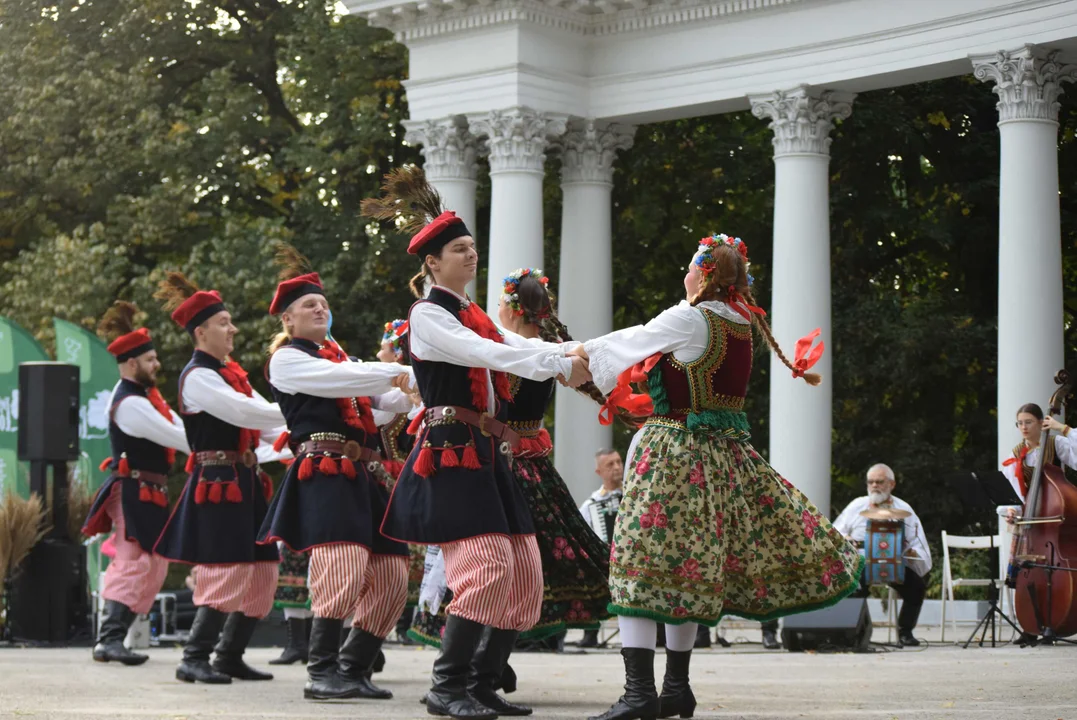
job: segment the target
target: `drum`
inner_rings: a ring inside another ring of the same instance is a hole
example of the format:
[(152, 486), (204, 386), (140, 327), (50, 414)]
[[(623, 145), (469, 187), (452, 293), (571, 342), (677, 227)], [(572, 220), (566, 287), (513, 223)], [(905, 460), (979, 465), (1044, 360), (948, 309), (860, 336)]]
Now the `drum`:
[(903, 584), (905, 575), (905, 568), (903, 556), (905, 526), (903, 521), (877, 520), (868, 520), (864, 543), (866, 564), (865, 574), (868, 585)]

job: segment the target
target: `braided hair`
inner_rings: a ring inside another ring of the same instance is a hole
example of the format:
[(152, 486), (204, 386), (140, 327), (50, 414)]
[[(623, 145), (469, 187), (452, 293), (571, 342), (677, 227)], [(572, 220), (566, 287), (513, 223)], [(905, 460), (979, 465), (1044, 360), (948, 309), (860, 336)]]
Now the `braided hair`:
[[(725, 244), (720, 244), (710, 248), (715, 261), (712, 271), (704, 277), (697, 292), (688, 302), (693, 306), (708, 300), (718, 300), (729, 303), (734, 301), (733, 295), (738, 294), (751, 305), (757, 304), (750, 289), (746, 259), (735, 247)], [(771, 350), (776, 354), (783, 364), (797, 375), (797, 369), (784, 353), (774, 337), (769, 325), (761, 315), (751, 313), (752, 323), (763, 336)], [(802, 373), (804, 380), (813, 386), (819, 385), (821, 377), (818, 373)]]

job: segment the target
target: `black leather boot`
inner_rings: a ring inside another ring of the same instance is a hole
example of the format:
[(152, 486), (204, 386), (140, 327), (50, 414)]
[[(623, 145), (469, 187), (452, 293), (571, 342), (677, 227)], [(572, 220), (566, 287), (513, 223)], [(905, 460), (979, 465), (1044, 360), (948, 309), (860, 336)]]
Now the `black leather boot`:
[(353, 626), (338, 655), (338, 672), (342, 678), (355, 683), (361, 690), (357, 697), (373, 699), (392, 699), (392, 692), (378, 687), (371, 682), (373, 667), (381, 649), (383, 639), (361, 629)]
[(662, 690), (659, 700), (659, 718), (669, 718), (677, 715), (681, 718), (692, 718), (696, 707), (696, 700), (689, 684), (689, 668), (692, 651), (672, 651), (667, 648), (665, 652), (666, 656), (666, 667)]
[(290, 665), (300, 661), (305, 664), (308, 660), (308, 649), (310, 618), (299, 618), (293, 617), (288, 619), (288, 644), (279, 657), (268, 661), (270, 665)]
[(199, 606), (188, 639), (184, 648), (183, 659), (176, 671), (176, 679), (187, 682), (200, 682), (212, 684), (227, 684), (232, 682), (231, 676), (215, 671), (208, 660), (226, 619), (226, 614), (205, 606)]
[(304, 698), (309, 699), (325, 700), (355, 698), (360, 696), (362, 692), (361, 684), (340, 675), (338, 671), (338, 658), (343, 620), (337, 619), (314, 617), (309, 645), (308, 680), (304, 689)]
[(272, 680), (274, 675), (253, 669), (243, 661), (243, 655), (260, 619), (249, 617), (240, 612), (234, 612), (229, 614), (216, 649), (216, 656), (213, 662), (214, 669), (233, 678), (256, 681)]
[(93, 660), (100, 662), (108, 662), (115, 661), (127, 665), (140, 665), (148, 660), (148, 655), (135, 653), (127, 649), (124, 644), (124, 640), (131, 625), (137, 616), (131, 609), (118, 601), (108, 600), (105, 606), (107, 614), (106, 618), (102, 623), (99, 636), (92, 652)]
[(587, 720), (656, 720), (659, 713), (659, 700), (655, 685), (654, 674), (654, 661), (655, 651), (651, 649), (635, 648), (622, 648), (621, 653), (624, 659), (626, 679), (624, 695), (606, 712), (601, 715), (592, 717)]
[(468, 693), (468, 678), (472, 660), (485, 628), (481, 624), (449, 614), (446, 622), (441, 644), (441, 650), (433, 666), (432, 686), (427, 695), (427, 712), (432, 715), (467, 719), (494, 720), (498, 713), (478, 702)]
[(762, 642), (764, 649), (771, 650), (783, 648), (777, 637), (778, 625), (778, 621), (774, 620), (761, 623), (762, 637)]
[(697, 629), (696, 636), (693, 647), (695, 649), (703, 649), (712, 647), (712, 642), (710, 634), (710, 628), (702, 624), (698, 624)]
[(495, 691), (501, 684), (502, 676), (519, 634), (513, 630), (502, 630), (487, 626), (477, 647), (472, 660), (468, 686), (468, 691), (472, 698), (501, 716), (524, 716), (533, 714), (532, 708), (509, 702)]

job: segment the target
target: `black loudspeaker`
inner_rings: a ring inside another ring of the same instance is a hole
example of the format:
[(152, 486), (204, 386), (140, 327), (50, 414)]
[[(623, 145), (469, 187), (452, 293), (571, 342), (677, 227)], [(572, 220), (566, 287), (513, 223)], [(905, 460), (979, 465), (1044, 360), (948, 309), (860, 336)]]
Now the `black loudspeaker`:
[(817, 650), (864, 650), (869, 647), (872, 631), (872, 626), (866, 598), (850, 598), (824, 609), (790, 616), (784, 619), (781, 634), (783, 646), (790, 651)]
[(64, 462), (77, 460), (79, 455), (80, 374), (78, 366), (55, 362), (31, 362), (19, 364), (19, 415), (17, 448), (19, 460), (30, 461)]
[(81, 545), (47, 537), (37, 544), (32, 550), (11, 580), (10, 602), (8, 615), (11, 639), (15, 641), (24, 641), (54, 644), (64, 644), (83, 635), (90, 639), (86, 549)]

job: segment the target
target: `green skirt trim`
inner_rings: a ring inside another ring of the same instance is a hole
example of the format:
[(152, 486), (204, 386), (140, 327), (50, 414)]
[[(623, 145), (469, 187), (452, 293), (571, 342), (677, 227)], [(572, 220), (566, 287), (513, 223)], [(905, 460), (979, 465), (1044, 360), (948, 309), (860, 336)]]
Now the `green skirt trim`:
[(611, 602), (607, 608), (611, 614), (622, 616), (644, 618), (672, 625), (680, 625), (693, 622), (713, 628), (727, 615), (741, 617), (749, 620), (763, 622), (778, 619), (782, 617), (814, 611), (830, 607), (845, 599), (858, 589), (866, 560), (861, 556), (853, 580), (840, 590), (835, 596), (819, 602), (787, 608), (782, 608), (766, 614), (758, 614), (735, 610), (723, 611), (717, 619), (692, 616), (676, 617), (646, 609), (629, 607)]
[(440, 638), (436, 638), (417, 631), (413, 627), (408, 630), (406, 634), (408, 638), (426, 646), (440, 649), (441, 645)]
[(273, 606), (276, 609), (294, 608), (305, 609), (311, 609), (311, 604), (309, 600), (305, 602), (283, 601), (275, 600)]

